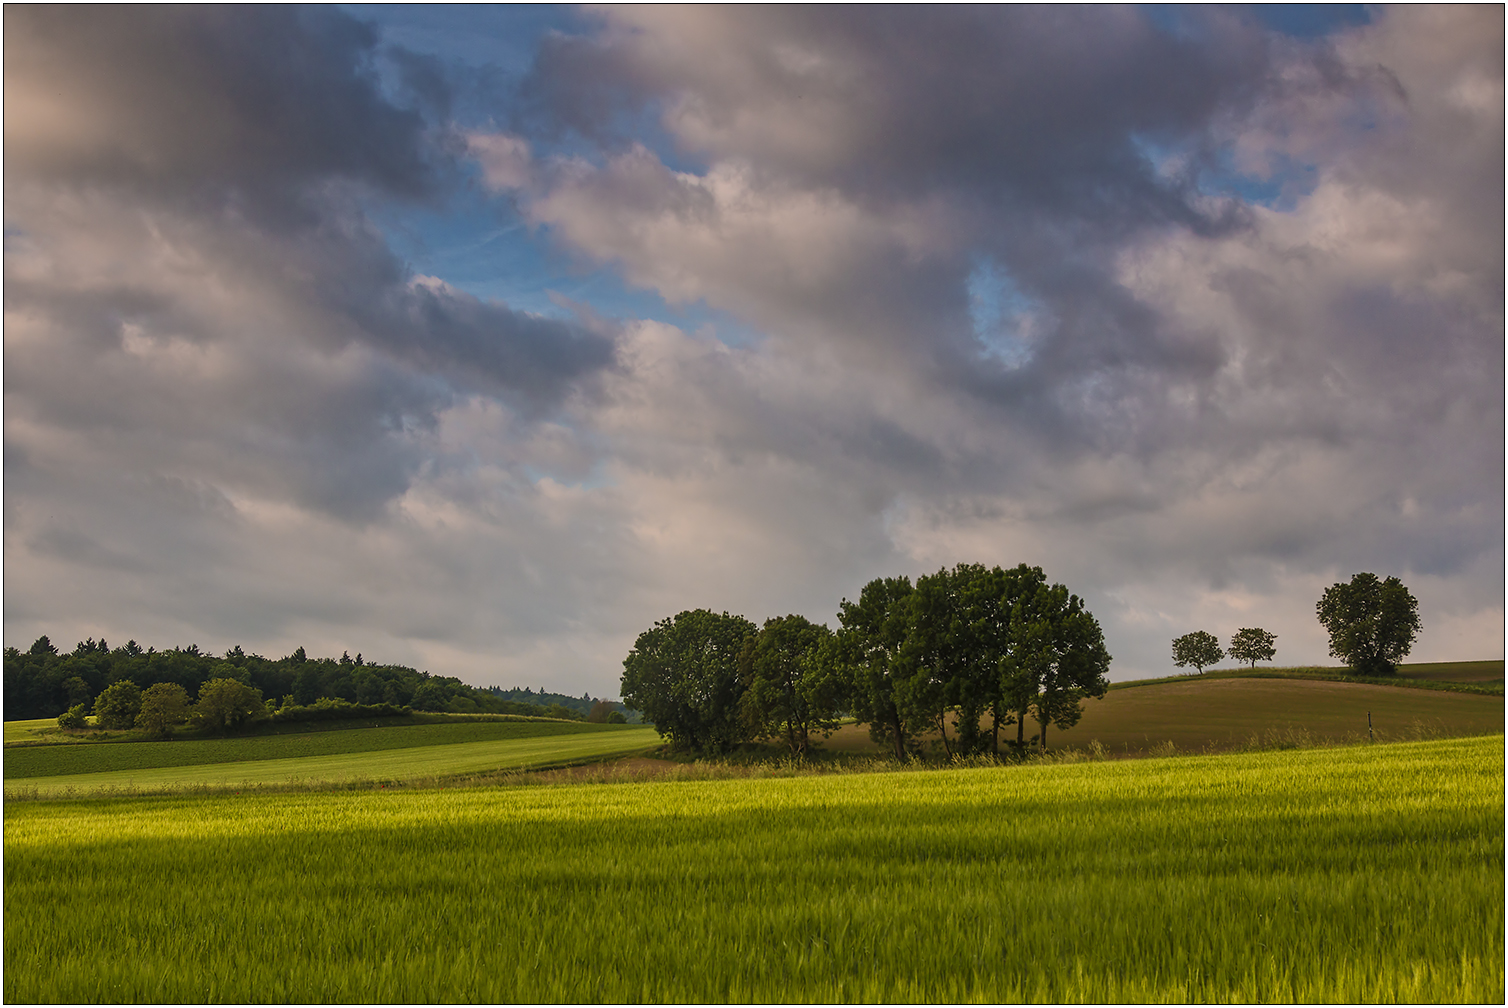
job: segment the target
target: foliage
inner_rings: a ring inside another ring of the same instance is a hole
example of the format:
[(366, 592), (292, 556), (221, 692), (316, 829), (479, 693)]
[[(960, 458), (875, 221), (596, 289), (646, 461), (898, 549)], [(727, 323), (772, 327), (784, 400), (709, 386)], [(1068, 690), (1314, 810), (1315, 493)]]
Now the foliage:
[(256, 794), (14, 803), (5, 809), (5, 999), (12, 1003), (250, 1002), (317, 1003), (1502, 1003), (1503, 977), (1502, 736), (1491, 739), (1206, 757), (821, 777), (568, 787)]
[(365, 720), (375, 718), (387, 718), (409, 716), (412, 712), (410, 708), (398, 707), (388, 704), (353, 704), (343, 700), (322, 697), (309, 705), (286, 704), (271, 712), (270, 719), (276, 723), (329, 721), (334, 720)]
[(115, 682), (105, 688), (95, 700), (94, 709), (100, 727), (110, 729), (130, 728), (134, 725), (141, 708), (142, 692), (135, 682), (127, 679)]
[(58, 727), (66, 729), (80, 729), (88, 727), (87, 715), (88, 705), (84, 703), (80, 703), (70, 708), (57, 718)]
[(193, 716), (198, 723), (214, 731), (226, 732), (259, 717), (266, 716), (266, 710), (259, 690), (230, 677), (210, 680), (200, 690), (199, 697), (193, 708)]
[(1103, 697), (1108, 689), (1107, 673), (1112, 659), (1104, 645), (1101, 628), (1078, 597), (1059, 584), (1039, 584), (1018, 602), (1012, 617), (1012, 662), (1037, 690), (1033, 705), (1039, 728), (1038, 747), (1046, 749), (1048, 724), (1064, 729), (1074, 727), (1082, 715), (1082, 699)]
[(368, 663), (361, 655), (319, 659), (308, 657), (302, 647), (282, 659), (268, 659), (233, 646), (222, 657), (204, 653), (195, 645), (167, 650), (143, 649), (133, 640), (113, 650), (104, 640), (80, 642), (71, 654), (61, 654), (45, 635), (24, 652), (12, 647), (4, 650), (4, 719), (52, 718), (117, 681), (129, 679), (143, 690), (157, 683), (178, 683), (193, 697), (210, 678), (233, 678), (261, 691), (265, 697), (292, 697), (291, 706), (311, 706), (322, 698), (363, 705), (420, 706), (413, 701), (422, 688), (423, 710), (533, 715), (582, 719), (595, 700), (543, 692), (473, 688), (452, 677), (432, 676), (405, 666)]
[[(783, 736), (792, 753), (806, 754), (813, 728), (825, 731), (845, 712), (868, 726), (873, 739), (890, 747), (900, 761), (910, 757), (919, 737), (936, 729), (946, 757), (999, 751), (1001, 726), (1016, 723), (1018, 746), (1024, 746), (1024, 721), (1032, 713), (1042, 728), (1036, 737), (1045, 746), (1047, 724), (1070, 727), (1080, 719), (1082, 699), (1104, 695), (1109, 659), (1098, 623), (1062, 585), (1049, 585), (1041, 568), (1022, 565), (1010, 570), (961, 563), (911, 582), (906, 578), (876, 579), (865, 586), (857, 602), (842, 600), (836, 634), (795, 615), (769, 620), (757, 634), (746, 634), (736, 681), (726, 673), (726, 655), (708, 647), (710, 612), (683, 613), (643, 634), (625, 663), (622, 696), (684, 749), (724, 751), (743, 739)], [(694, 726), (709, 717), (697, 704), (725, 709), (731, 697), (741, 704), (741, 725), (719, 714), (716, 739)], [(980, 728), (986, 713), (992, 718), (988, 736)], [(952, 711), (955, 737), (949, 737), (947, 719)], [(747, 620), (723, 615), (745, 628)]]
[(621, 694), (625, 705), (641, 713), (675, 748), (716, 753), (727, 751), (744, 738), (737, 711), (745, 688), (738, 677), (738, 659), (746, 640), (756, 634), (759, 628), (743, 617), (695, 609), (661, 621), (638, 638), (625, 663)]
[(178, 683), (159, 683), (153, 685), (142, 693), (140, 710), (136, 719), (136, 726), (151, 734), (167, 735), (171, 727), (186, 722), (189, 716), (189, 700), (186, 690)]
[(1203, 675), (1203, 668), (1217, 664), (1225, 655), (1216, 636), (1200, 629), (1172, 640), (1172, 650), (1175, 666), (1179, 667), (1194, 666), (1199, 673)]
[(1275, 656), (1275, 645), (1276, 635), (1261, 628), (1241, 628), (1233, 635), (1230, 647), (1230, 655), (1237, 660), (1249, 662), (1253, 670), (1257, 661), (1271, 661)]
[(902, 670), (899, 651), (906, 638), (913, 587), (907, 577), (877, 579), (864, 586), (856, 603), (843, 598), (839, 615), (840, 628), (819, 654), (820, 669), (847, 696), (849, 712), (869, 727), (871, 738), (892, 748), (898, 760), (904, 760), (913, 747), (916, 736), (927, 730), (927, 724), (914, 725), (898, 701), (896, 686)]
[(814, 624), (799, 614), (769, 619), (755, 636), (747, 638), (739, 660), (739, 672), (746, 689), (741, 701), (741, 716), (754, 738), (780, 737), (794, 755), (807, 753), (812, 731), (830, 732), (839, 722), (840, 691), (832, 690), (817, 658), (830, 633), (825, 625)]
[(1365, 572), (1354, 575), (1349, 583), (1337, 583), (1327, 589), (1316, 607), (1319, 620), (1329, 633), (1331, 654), (1364, 675), (1389, 675), (1394, 673), (1396, 664), (1408, 654), (1420, 628), (1417, 600), (1395, 576), (1380, 581), (1375, 574)]

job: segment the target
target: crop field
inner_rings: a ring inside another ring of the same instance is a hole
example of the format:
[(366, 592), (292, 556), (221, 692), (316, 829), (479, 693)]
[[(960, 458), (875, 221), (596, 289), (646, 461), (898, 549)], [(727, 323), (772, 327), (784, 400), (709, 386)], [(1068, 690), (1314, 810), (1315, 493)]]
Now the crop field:
[(409, 725), (238, 738), (12, 748), (5, 751), (6, 794), (82, 793), (120, 789), (146, 790), (197, 785), (271, 784), (305, 781), (399, 780), (503, 769), (521, 769), (591, 759), (606, 759), (642, 751), (660, 740), (652, 728), (567, 722), (465, 722), (453, 724)]
[[(1082, 721), (1070, 730), (1048, 729), (1050, 748), (1085, 748), (1098, 741), (1111, 756), (1140, 755), (1164, 748), (1170, 741), (1179, 752), (1229, 751), (1246, 747), (1255, 739), (1262, 745), (1287, 740), (1303, 744), (1367, 740), (1369, 711), (1377, 741), (1396, 741), (1429, 737), (1462, 737), (1504, 732), (1505, 708), (1502, 696), (1431, 691), (1359, 684), (1291, 679), (1193, 677), (1112, 690), (1103, 698), (1084, 701)], [(867, 726), (845, 726), (823, 745), (837, 752), (881, 752), (869, 739)], [(1034, 722), (1027, 723), (1027, 737), (1037, 730)], [(1003, 731), (1014, 739), (1014, 725)]]
[(414, 748), (436, 745), (585, 734), (611, 735), (623, 733), (623, 726), (577, 722), (478, 721), (450, 723), (361, 726), (351, 727), (348, 721), (342, 730), (238, 737), (20, 747), (5, 751), (5, 778), (15, 778), (308, 757)]
[(930, 1002), (1499, 1002), (1503, 999), (1503, 740), (1500, 736), (1342, 748), (1125, 761), (769, 779), (393, 791), (152, 797), (15, 803), (5, 814), (4, 995), (7, 1001)]

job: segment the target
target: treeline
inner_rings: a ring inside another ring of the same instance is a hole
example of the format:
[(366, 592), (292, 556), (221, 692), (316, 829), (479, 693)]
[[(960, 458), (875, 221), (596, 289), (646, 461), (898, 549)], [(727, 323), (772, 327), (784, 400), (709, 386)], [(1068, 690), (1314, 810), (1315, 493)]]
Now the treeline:
[(1041, 567), (992, 568), (963, 564), (918, 578), (877, 579), (864, 587), (857, 602), (842, 600), (836, 632), (796, 615), (767, 619), (762, 629), (743, 617), (695, 609), (661, 621), (640, 636), (625, 662), (621, 696), (628, 707), (641, 712), (676, 749), (719, 753), (754, 739), (779, 739), (799, 755), (848, 716), (868, 725), (871, 736), (903, 759), (920, 752), (920, 738), (936, 731), (946, 757), (1046, 745), (1049, 725), (1065, 729), (1079, 722), (1084, 698), (1104, 696), (1110, 660), (1099, 625), (1080, 599), (1060, 584), (1049, 584)]
[(275, 708), (312, 708), (324, 699), (362, 705), (453, 713), (497, 713), (608, 721), (618, 706), (610, 701), (563, 697), (572, 703), (542, 702), (544, 695), (526, 692), (521, 699), (511, 699), (492, 689), (472, 687), (453, 677), (435, 676), (406, 666), (369, 663), (346, 652), (339, 658), (308, 658), (302, 648), (279, 660), (246, 653), (238, 645), (219, 657), (201, 652), (196, 645), (168, 650), (142, 649), (134, 640), (113, 649), (102, 639), (81, 641), (71, 653), (62, 653), (43, 635), (25, 653), (14, 647), (4, 649), (4, 719), (17, 720), (58, 716), (83, 704), (87, 713), (97, 697), (113, 684), (127, 680), (143, 692), (160, 683), (177, 684), (193, 699), (212, 680), (234, 680), (256, 691)]
[[(590, 721), (595, 715), (602, 719), (603, 711), (600, 705), (607, 704), (606, 715), (610, 716), (612, 712), (624, 713), (625, 709), (621, 703), (592, 697), (589, 693), (584, 693), (579, 697), (545, 691), (534, 691), (530, 688), (504, 688), (494, 686), (483, 688), (494, 696), (506, 701), (551, 707), (558, 706), (577, 712)], [(631, 723), (637, 720), (637, 714), (624, 719)]]

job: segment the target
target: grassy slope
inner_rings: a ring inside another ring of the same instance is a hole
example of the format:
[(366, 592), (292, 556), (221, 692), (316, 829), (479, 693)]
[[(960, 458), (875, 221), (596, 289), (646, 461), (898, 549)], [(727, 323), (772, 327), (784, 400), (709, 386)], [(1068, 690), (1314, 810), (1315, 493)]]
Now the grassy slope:
[(787, 779), (558, 787), (156, 798), (15, 804), (5, 814), (5, 1000), (12, 1002), (449, 1002), (1429, 1002), (1501, 1003), (1503, 996), (1503, 771), (1501, 738), (1164, 760)]
[(621, 726), (565, 722), (477, 722), (446, 724), (395, 725), (343, 722), (347, 730), (241, 737), (192, 739), (152, 742), (81, 744), (16, 748), (5, 751), (5, 779), (238, 762), (315, 757), (449, 744), (584, 734), (612, 734), (624, 731)]
[(642, 751), (659, 740), (652, 728), (638, 726), (619, 727), (615, 732), (585, 732), (446, 744), (430, 744), (412, 748), (359, 751), (328, 755), (23, 778), (6, 778), (6, 794), (82, 794), (123, 790), (145, 791), (186, 786), (305, 782), (396, 781), (508, 769), (526, 769), (617, 757)]
[[(1182, 751), (1213, 751), (1243, 748), (1254, 739), (1272, 742), (1274, 735), (1319, 741), (1366, 740), (1368, 711), (1379, 742), (1427, 736), (1470, 736), (1504, 731), (1504, 702), (1501, 696), (1406, 689), (1374, 685), (1297, 679), (1206, 676), (1185, 677), (1110, 691), (1103, 699), (1085, 701), (1083, 719), (1071, 730), (1048, 729), (1050, 748), (1085, 747), (1096, 740), (1113, 755), (1139, 755), (1170, 741)], [(837, 752), (880, 752), (870, 740), (867, 726), (851, 725), (838, 730), (824, 745)], [(1029, 722), (1025, 735), (1035, 734), (1036, 726)], [(1003, 732), (1014, 739), (1014, 725)]]

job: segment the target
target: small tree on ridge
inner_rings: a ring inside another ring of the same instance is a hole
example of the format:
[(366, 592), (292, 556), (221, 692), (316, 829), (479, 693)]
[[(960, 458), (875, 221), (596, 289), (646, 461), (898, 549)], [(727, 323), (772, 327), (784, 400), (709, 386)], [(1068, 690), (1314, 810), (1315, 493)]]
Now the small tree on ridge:
[(1182, 636), (1172, 641), (1172, 652), (1176, 667), (1194, 666), (1201, 676), (1203, 668), (1218, 663), (1225, 655), (1217, 638), (1210, 633), (1200, 630)]
[(1261, 628), (1242, 628), (1233, 636), (1229, 651), (1230, 656), (1240, 661), (1247, 661), (1253, 669), (1257, 661), (1271, 661), (1275, 655), (1274, 643), (1277, 636)]

